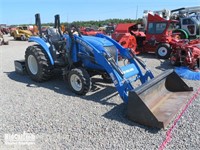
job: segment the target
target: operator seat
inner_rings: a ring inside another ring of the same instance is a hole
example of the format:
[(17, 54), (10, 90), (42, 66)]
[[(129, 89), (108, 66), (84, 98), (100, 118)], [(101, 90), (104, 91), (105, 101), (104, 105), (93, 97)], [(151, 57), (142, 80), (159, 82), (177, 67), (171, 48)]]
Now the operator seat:
[(51, 41), (53, 43), (57, 42), (61, 40), (61, 37), (57, 29), (55, 28), (50, 27), (48, 28), (47, 29), (47, 35)]
[(58, 29), (50, 27), (48, 28), (47, 29), (47, 38), (49, 38), (49, 40), (54, 46), (56, 50), (61, 51), (64, 45), (62, 45), (66, 43), (65, 42), (62, 38), (62, 37), (59, 32)]

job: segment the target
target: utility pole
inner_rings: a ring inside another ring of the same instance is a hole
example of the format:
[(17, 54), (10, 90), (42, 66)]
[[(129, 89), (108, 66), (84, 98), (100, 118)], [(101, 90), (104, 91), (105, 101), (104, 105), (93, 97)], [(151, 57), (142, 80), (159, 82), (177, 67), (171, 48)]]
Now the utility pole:
[(137, 4), (136, 13), (136, 19), (137, 21), (138, 11), (138, 6)]

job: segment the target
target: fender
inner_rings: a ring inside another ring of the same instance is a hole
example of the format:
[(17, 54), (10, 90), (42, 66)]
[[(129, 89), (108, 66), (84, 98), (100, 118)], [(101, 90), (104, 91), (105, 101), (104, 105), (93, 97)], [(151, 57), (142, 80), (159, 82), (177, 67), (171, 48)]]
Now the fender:
[(44, 50), (48, 56), (52, 66), (53, 64), (54, 66), (54, 61), (51, 55), (50, 50), (50, 44), (44, 41), (45, 40), (40, 38), (40, 37), (33, 36), (31, 37), (30, 37), (28, 41), (31, 42), (35, 42), (42, 46)]

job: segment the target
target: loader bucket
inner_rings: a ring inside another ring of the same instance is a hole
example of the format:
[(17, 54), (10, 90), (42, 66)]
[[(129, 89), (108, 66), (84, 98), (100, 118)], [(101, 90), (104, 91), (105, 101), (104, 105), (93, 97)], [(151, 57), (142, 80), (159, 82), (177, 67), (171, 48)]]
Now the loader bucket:
[(129, 119), (141, 124), (152, 127), (161, 128), (166, 128), (167, 126), (170, 122), (183, 107), (187, 103), (188, 97), (192, 92), (194, 88), (188, 86), (173, 70), (168, 70), (146, 83), (132, 91), (129, 92), (128, 102), (127, 107), (127, 116)]

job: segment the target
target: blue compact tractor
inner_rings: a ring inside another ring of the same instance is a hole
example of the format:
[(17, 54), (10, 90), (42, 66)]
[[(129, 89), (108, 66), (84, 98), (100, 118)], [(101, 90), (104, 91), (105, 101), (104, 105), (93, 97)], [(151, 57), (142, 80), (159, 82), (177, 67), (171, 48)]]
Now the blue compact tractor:
[[(32, 80), (40, 82), (49, 80), (52, 76), (55, 69), (61, 70), (65, 80), (67, 80), (71, 91), (79, 95), (86, 95), (90, 90), (92, 85), (91, 78), (95, 75), (100, 75), (105, 81), (113, 83), (120, 96), (125, 103), (127, 103), (127, 116), (132, 120), (145, 125), (161, 128), (166, 126), (180, 108), (180, 104), (186, 103), (183, 96), (187, 96), (189, 91), (193, 88), (188, 87), (172, 69), (164, 72), (155, 78), (154, 77), (150, 70), (146, 69), (146, 65), (129, 50), (123, 47), (106, 35), (98, 34), (95, 36), (82, 36), (76, 27), (70, 28), (68, 30), (68, 34), (62, 34), (60, 27), (60, 19), (59, 15), (55, 15), (55, 22), (54, 27), (50, 27), (44, 32), (42, 32), (41, 27), (40, 15), (36, 13), (36, 25), (39, 31), (39, 36), (33, 36), (29, 38), (29, 42), (34, 42), (37, 44), (27, 47), (25, 54), (25, 61), (15, 61), (15, 67), (17, 72), (20, 72), (24, 69), (28, 74)], [(123, 65), (119, 65), (118, 58), (118, 51), (123, 59), (128, 61)], [(134, 82), (139, 80), (141, 84), (139, 87), (134, 87)], [(181, 98), (178, 97), (182, 91)]]

